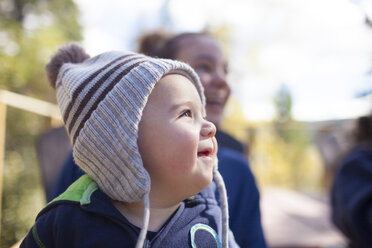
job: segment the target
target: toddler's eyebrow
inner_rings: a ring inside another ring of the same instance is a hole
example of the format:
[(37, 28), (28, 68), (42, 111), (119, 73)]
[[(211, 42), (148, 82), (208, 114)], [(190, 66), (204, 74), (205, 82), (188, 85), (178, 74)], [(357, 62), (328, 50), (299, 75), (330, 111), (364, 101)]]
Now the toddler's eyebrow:
[[(182, 102), (177, 103), (173, 105), (172, 105), (169, 111), (170, 112), (176, 111), (177, 110), (182, 107), (186, 106), (190, 108), (194, 108), (197, 109), (197, 104), (193, 101), (184, 101)], [(206, 115), (204, 109), (202, 105), (201, 106), (201, 111), (203, 118)]]
[(177, 103), (171, 106), (170, 111), (171, 112), (172, 112), (180, 108), (181, 107), (186, 106), (191, 107), (195, 104), (191, 101), (186, 101), (178, 103)]

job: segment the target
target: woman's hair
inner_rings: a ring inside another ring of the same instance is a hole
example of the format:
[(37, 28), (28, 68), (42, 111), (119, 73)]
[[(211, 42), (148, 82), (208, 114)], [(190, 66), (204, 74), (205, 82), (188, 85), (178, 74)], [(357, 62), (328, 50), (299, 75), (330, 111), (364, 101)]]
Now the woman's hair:
[(142, 34), (138, 40), (138, 52), (152, 57), (156, 57), (170, 59), (177, 59), (177, 55), (180, 48), (181, 41), (187, 38), (190, 38), (202, 36), (213, 36), (207, 32), (183, 33), (175, 35), (162, 30), (157, 30), (152, 32)]
[(354, 132), (354, 141), (356, 145), (360, 145), (364, 144), (367, 145), (371, 145), (372, 143), (372, 115), (368, 115), (368, 116), (359, 117), (356, 122), (356, 126)]

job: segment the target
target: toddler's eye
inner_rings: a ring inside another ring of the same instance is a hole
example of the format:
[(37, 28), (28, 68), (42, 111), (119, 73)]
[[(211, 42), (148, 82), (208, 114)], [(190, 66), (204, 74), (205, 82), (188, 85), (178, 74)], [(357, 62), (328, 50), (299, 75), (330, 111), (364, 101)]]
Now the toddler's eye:
[(192, 113), (191, 110), (186, 110), (179, 116), (182, 117), (190, 117), (191, 118), (192, 117)]

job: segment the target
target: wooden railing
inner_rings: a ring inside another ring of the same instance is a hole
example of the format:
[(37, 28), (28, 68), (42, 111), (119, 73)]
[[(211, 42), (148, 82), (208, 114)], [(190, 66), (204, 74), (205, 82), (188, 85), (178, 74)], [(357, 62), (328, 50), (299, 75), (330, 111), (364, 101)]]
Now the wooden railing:
[[(44, 101), (40, 100), (30, 97), (3, 90), (0, 89), (0, 222), (1, 224), (2, 195), (3, 170), (4, 162), (5, 145), (6, 123), (6, 116), (7, 106), (18, 108), (22, 110), (34, 113), (40, 115), (48, 117), (51, 119), (51, 126), (58, 126), (61, 122), (61, 117), (58, 106), (54, 104)], [(0, 235), (1, 233), (1, 225), (0, 226)]]

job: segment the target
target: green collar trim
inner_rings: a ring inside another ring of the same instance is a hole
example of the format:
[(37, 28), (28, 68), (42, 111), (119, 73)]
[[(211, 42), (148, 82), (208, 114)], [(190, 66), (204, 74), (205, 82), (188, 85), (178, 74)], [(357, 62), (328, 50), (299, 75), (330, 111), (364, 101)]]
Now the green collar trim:
[(66, 191), (51, 201), (48, 205), (54, 202), (62, 200), (66, 200), (71, 201), (78, 202), (82, 205), (90, 204), (91, 202), (91, 196), (98, 188), (97, 184), (87, 175), (83, 175), (71, 185), (70, 185)]
[(40, 239), (38, 234), (37, 231), (36, 222), (32, 228), (32, 234), (34, 239), (36, 243), (39, 248), (46, 248), (45, 246)]

